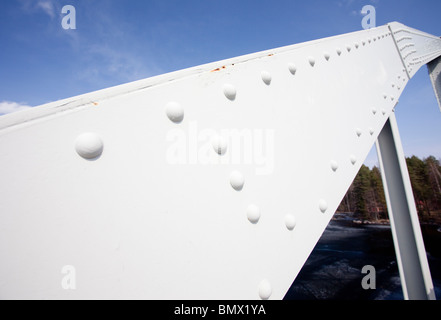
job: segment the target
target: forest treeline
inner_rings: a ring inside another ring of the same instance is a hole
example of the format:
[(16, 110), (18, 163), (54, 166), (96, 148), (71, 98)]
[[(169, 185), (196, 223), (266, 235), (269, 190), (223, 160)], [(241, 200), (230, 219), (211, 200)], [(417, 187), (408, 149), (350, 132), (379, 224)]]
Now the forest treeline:
[[(381, 175), (379, 168), (375, 167), (371, 169), (363, 164), (357, 175), (338, 208), (337, 212), (348, 213), (353, 213), (355, 217), (359, 219), (373, 221), (377, 220), (388, 219), (387, 208)], [(422, 160), (415, 156), (406, 159), (408, 169), (420, 221), (425, 222), (441, 222), (441, 168), (440, 161), (432, 156), (427, 157)]]

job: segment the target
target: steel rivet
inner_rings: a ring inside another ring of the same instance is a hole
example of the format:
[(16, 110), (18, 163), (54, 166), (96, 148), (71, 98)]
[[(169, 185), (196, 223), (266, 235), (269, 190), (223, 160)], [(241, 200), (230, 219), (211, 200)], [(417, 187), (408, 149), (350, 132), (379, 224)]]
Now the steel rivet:
[(252, 204), (248, 206), (247, 211), (247, 217), (249, 221), (253, 224), (255, 224), (259, 221), (261, 214), (260, 216), (260, 211), (259, 207), (253, 204)]
[(227, 98), (232, 101), (234, 101), (236, 97), (236, 90), (234, 86), (230, 84), (225, 84), (223, 88), (224, 93)]
[(295, 75), (297, 69), (295, 64), (293, 63), (289, 63), (288, 66), (288, 68), (291, 74), (294, 75)]
[(103, 149), (103, 141), (96, 133), (88, 132), (82, 134), (78, 136), (75, 142), (75, 148), (77, 153), (82, 157), (89, 160), (97, 158), (102, 155)]
[(222, 155), (226, 153), (227, 147), (227, 140), (223, 137), (219, 135), (215, 135), (212, 139), (211, 142), (214, 150), (217, 154)]
[(332, 160), (330, 164), (331, 164), (331, 169), (335, 172), (337, 171), (338, 167), (338, 163), (334, 160)]
[(336, 52), (338, 55), (339, 56), (340, 56), (342, 52), (340, 48), (338, 48), (337, 47)]
[(315, 63), (315, 59), (313, 57), (309, 57), (308, 60), (311, 66), (314, 67)]
[(271, 83), (272, 78), (270, 73), (266, 71), (262, 71), (261, 73), (261, 77), (263, 81), (266, 85), (270, 85)]
[(355, 43), (355, 48), (358, 49), (359, 45), (358, 43)]
[(295, 227), (296, 225), (296, 221), (295, 217), (291, 214), (287, 214), (285, 217), (285, 224), (288, 230), (292, 231)]
[(374, 129), (370, 127), (369, 130), (370, 135), (373, 135), (374, 133)]
[(377, 109), (376, 108), (372, 108), (372, 113), (375, 115), (377, 113)]
[(357, 161), (357, 159), (355, 155), (350, 155), (350, 160), (353, 165), (355, 165), (355, 164)]
[(362, 134), (362, 130), (360, 128), (356, 128), (356, 133), (359, 138)]
[(382, 109), (382, 114), (385, 115), (386, 114), (386, 110), (384, 109)]
[(241, 173), (237, 171), (233, 171), (230, 175), (230, 183), (234, 190), (235, 189), (237, 191), (243, 190), (242, 189), (244, 185), (244, 177)]
[(272, 293), (272, 288), (270, 282), (266, 279), (265, 279), (260, 282), (258, 292), (259, 290), (259, 295), (262, 300), (266, 300), (269, 299)]
[(351, 49), (350, 45), (346, 45), (346, 48), (349, 53), (351, 50)]
[(166, 106), (166, 114), (169, 119), (173, 122), (176, 123), (181, 123), (184, 117), (184, 110), (182, 106), (179, 103), (175, 102), (169, 102)]
[(362, 41), (362, 45), (365, 46), (366, 42), (364, 41)]
[(324, 52), (324, 57), (328, 62), (330, 58), (330, 54), (328, 52)]
[(325, 200), (321, 199), (319, 202), (319, 208), (322, 213), (325, 213), (328, 207), (327, 202)]

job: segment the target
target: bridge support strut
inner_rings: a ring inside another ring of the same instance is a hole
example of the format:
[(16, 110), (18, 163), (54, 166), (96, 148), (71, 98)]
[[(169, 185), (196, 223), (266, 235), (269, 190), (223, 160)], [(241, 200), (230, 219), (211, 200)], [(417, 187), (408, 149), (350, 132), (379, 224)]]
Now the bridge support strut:
[(400, 275), (404, 298), (407, 300), (434, 300), (435, 296), (426, 253), (420, 227), (409, 175), (394, 112), (393, 111), (381, 132), (376, 143), (377, 150), (389, 215), (397, 260)]

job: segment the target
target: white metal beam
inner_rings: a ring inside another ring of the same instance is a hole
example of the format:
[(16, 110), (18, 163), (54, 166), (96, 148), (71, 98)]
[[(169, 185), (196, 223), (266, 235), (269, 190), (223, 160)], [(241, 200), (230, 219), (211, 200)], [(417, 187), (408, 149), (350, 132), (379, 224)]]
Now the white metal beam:
[(430, 78), (438, 104), (441, 111), (441, 57), (438, 57), (438, 58), (432, 61), (427, 64)]
[(397, 259), (403, 292), (405, 299), (417, 300), (435, 299), (435, 295), (423, 239), (420, 227), (409, 175), (396, 121), (395, 114), (392, 113), (382, 130), (378, 138), (376, 145), (378, 157), (382, 175), (383, 182)]

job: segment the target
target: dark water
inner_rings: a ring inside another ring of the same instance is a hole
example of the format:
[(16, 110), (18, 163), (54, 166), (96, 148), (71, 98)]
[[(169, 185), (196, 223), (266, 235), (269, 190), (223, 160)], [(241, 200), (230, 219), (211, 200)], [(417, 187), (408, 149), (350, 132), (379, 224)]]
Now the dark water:
[[(286, 295), (285, 300), (301, 299), (306, 300), (336, 300), (402, 300), (403, 296), (390, 227), (379, 225), (357, 225), (347, 220), (332, 220), (328, 226), (309, 258)], [(436, 226), (423, 226), (422, 231), (437, 299), (441, 299), (441, 235)], [(376, 289), (363, 290), (361, 283), (366, 274), (360, 273), (364, 265), (371, 265), (375, 267), (376, 283)]]

